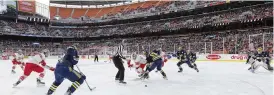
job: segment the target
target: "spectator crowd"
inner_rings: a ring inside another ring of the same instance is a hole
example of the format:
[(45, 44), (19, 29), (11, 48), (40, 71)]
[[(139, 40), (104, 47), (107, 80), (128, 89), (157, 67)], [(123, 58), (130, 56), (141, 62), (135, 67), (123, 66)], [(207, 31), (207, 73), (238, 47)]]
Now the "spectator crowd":
[(16, 22), (18, 23), (2, 20), (0, 20), (0, 29), (1, 27), (0, 33), (6, 34), (21, 35), (41, 36), (62, 37), (91, 37), (119, 35), (130, 34), (136, 34), (148, 32), (159, 32), (163, 30), (176, 30), (182, 28), (197, 28), (202, 27), (206, 25), (212, 25), (212, 26), (228, 24), (228, 23), (240, 21), (256, 21), (261, 20), (268, 17), (273, 17), (273, 5), (268, 4), (264, 5), (259, 5), (240, 8), (233, 9), (222, 11), (210, 13), (201, 14), (197, 15), (185, 16), (176, 18), (159, 20), (155, 21), (148, 21), (125, 24), (109, 25), (101, 26), (77, 27), (63, 26), (57, 27), (41, 25), (37, 24), (27, 24), (23, 22)]
[[(259, 47), (263, 47), (267, 51), (273, 53), (273, 27), (264, 27), (256, 29), (252, 28), (243, 30), (235, 30), (217, 31), (205, 33), (198, 34), (192, 33), (183, 35), (173, 36), (150, 37), (130, 38), (126, 39), (125, 43), (126, 51), (125, 53), (129, 53), (129, 54), (133, 52), (140, 53), (145, 50), (146, 51), (151, 51), (155, 49), (160, 48), (169, 53), (173, 53), (179, 48), (177, 47), (182, 47), (186, 50), (190, 50), (199, 53), (230, 54), (245, 54), (248, 50), (249, 43), (253, 43), (255, 48)], [(38, 51), (47, 48), (52, 52), (52, 55), (62, 55), (66, 47), (70, 45), (76, 45), (79, 49), (81, 55), (90, 55), (95, 53), (100, 54), (112, 54), (116, 46), (120, 43), (122, 39), (112, 39), (110, 40), (103, 40), (87, 41), (79, 42), (75, 41), (53, 42), (48, 42), (26, 41), (4, 40), (0, 40), (0, 50), (7, 52), (14, 52), (20, 49), (22, 49), (27, 55), (31, 55), (34, 51)]]
[[(227, 24), (233, 22), (262, 20), (264, 18), (273, 17), (273, 5), (271, 4), (249, 6), (247, 7), (237, 8), (221, 11), (196, 15), (185, 16), (174, 18), (152, 21), (148, 21), (124, 24), (97, 26), (85, 26), (81, 27), (65, 26), (52, 26), (42, 25), (35, 23), (17, 22), (4, 20), (0, 20), (0, 34), (11, 35), (38, 36), (39, 37), (92, 37), (107, 36), (131, 34), (136, 34), (150, 32), (162, 32), (162, 30), (177, 30), (183, 28), (195, 28), (202, 27), (206, 25), (210, 25), (214, 26)], [(249, 43), (254, 43), (255, 47), (264, 47), (264, 50), (267, 50), (273, 53), (273, 27), (262, 27), (260, 28), (253, 28), (241, 30), (233, 30), (217, 31), (205, 33), (190, 33), (173, 36), (150, 37), (130, 38), (126, 39), (126, 52), (129, 53), (136, 52), (140, 53), (144, 50), (150, 51), (159, 47), (167, 52), (174, 53), (178, 47), (182, 47), (187, 50), (188, 49), (200, 53), (228, 53), (232, 54), (245, 53), (247, 52)], [(121, 39), (113, 39), (111, 40), (103, 40), (80, 42), (71, 41), (57, 42), (44, 42), (26, 41), (4, 40), (0, 40), (0, 50), (4, 50), (1, 52), (14, 52), (21, 48), (27, 55), (31, 55), (34, 51), (38, 51), (47, 47), (52, 53), (52, 55), (61, 55), (66, 46), (71, 45), (76, 43), (80, 49), (80, 54), (95, 54), (93, 53), (102, 54), (111, 53), (115, 49), (114, 47), (121, 42)], [(154, 6), (144, 9), (140, 8), (137, 10), (129, 10), (121, 14), (124, 15), (128, 15), (135, 11), (142, 12), (149, 10), (152, 12), (155, 10), (160, 11), (166, 11), (168, 6), (176, 7), (176, 9), (185, 9), (183, 5), (189, 4), (189, 2), (175, 2), (171, 3), (165, 3), (160, 6)], [(195, 2), (195, 5), (202, 5), (208, 2)]]

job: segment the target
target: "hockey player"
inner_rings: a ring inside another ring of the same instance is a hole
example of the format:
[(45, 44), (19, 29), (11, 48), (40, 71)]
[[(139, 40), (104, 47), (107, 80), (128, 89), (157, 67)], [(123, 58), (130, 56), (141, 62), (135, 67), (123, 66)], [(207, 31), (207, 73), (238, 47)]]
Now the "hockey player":
[(251, 61), (249, 61), (252, 56), (253, 56), (256, 51), (254, 47), (253, 41), (251, 41), (251, 43), (249, 45), (248, 57), (246, 61), (246, 64), (251, 64), (249, 62)]
[(52, 95), (59, 85), (63, 82), (65, 78), (73, 82), (71, 86), (71, 88), (70, 86), (65, 94), (66, 95), (71, 95), (79, 88), (86, 78), (87, 77), (83, 74), (78, 72), (79, 71), (74, 70), (74, 64), (75, 66), (78, 62), (79, 58), (77, 50), (78, 49), (74, 46), (72, 46), (67, 48), (67, 51), (63, 58), (61, 58), (58, 62), (56, 66), (56, 68), (54, 72), (55, 76), (55, 80), (49, 89), (46, 95)]
[(148, 67), (142, 77), (142, 79), (147, 79), (149, 75), (149, 71), (150, 72), (156, 68), (157, 68), (158, 72), (159, 70), (163, 76), (163, 78), (167, 80), (167, 77), (165, 73), (162, 69), (162, 62), (163, 62), (160, 53), (161, 55), (161, 50), (159, 49), (157, 50), (153, 50), (151, 54), (150, 52), (149, 56), (148, 54), (146, 59), (147, 61), (147, 67)]
[(14, 53), (12, 61), (13, 65), (12, 67), (12, 71), (10, 72), (15, 73), (17, 72), (15, 72), (16, 66), (20, 66), (23, 71), (24, 69), (24, 65), (25, 65), (23, 61), (24, 57), (22, 50), (18, 50), (17, 53)]
[(113, 62), (112, 61), (113, 57), (110, 53), (108, 57), (109, 63)]
[(197, 57), (195, 53), (194, 53), (189, 50), (188, 49), (187, 54), (188, 56), (191, 64), (192, 64), (194, 69), (198, 72), (199, 72), (199, 71), (195, 62), (196, 62)]
[(196, 64), (192, 65), (191, 63), (193, 62), (194, 63), (196, 59), (196, 54), (195, 56), (193, 52), (192, 54), (189, 50), (188, 52), (184, 51), (180, 46), (179, 49), (177, 53), (177, 59), (179, 59), (179, 63), (178, 61), (177, 66), (179, 67), (179, 71), (177, 72), (182, 72), (183, 70), (183, 68), (181, 66), (182, 64), (187, 63), (187, 64), (190, 68), (194, 68), (198, 73), (200, 71), (197, 69)]
[(112, 61), (113, 56), (109, 53), (107, 53), (107, 60), (103, 62), (106, 62), (111, 63)]
[(251, 68), (250, 66), (249, 70), (254, 73), (257, 68), (261, 66), (265, 68), (266, 70), (273, 71), (273, 68), (270, 64), (271, 57), (270, 56), (268, 52), (264, 52), (260, 46), (255, 53), (251, 58), (249, 63), (251, 63)]
[(29, 59), (26, 63), (24, 71), (24, 75), (22, 75), (18, 81), (14, 84), (12, 85), (15, 87), (28, 77), (32, 72), (33, 71), (37, 72), (38, 74), (39, 72), (39, 77), (37, 78), (37, 82), (38, 86), (40, 85), (44, 85), (45, 83), (41, 81), (43, 79), (44, 75), (44, 68), (51, 69), (49, 70), (54, 71), (55, 68), (51, 67), (46, 64), (45, 59), (48, 55), (49, 54), (49, 50), (45, 49), (46, 50), (42, 50), (42, 52), (34, 55), (34, 56), (29, 58)]
[[(128, 60), (128, 66), (129, 68), (134, 67), (136, 69), (136, 73), (137, 72), (139, 77), (141, 77), (144, 72), (144, 69), (146, 65), (147, 61), (146, 62), (146, 57), (143, 55), (138, 55), (135, 53), (133, 53), (131, 57), (132, 59), (133, 60)], [(134, 64), (133, 62), (134, 60)], [(145, 55), (145, 52), (144, 53)]]
[[(161, 54), (160, 54), (163, 60), (162, 63), (162, 67), (163, 69), (164, 65), (168, 60), (169, 59), (165, 53), (165, 52), (161, 50)], [(158, 70), (155, 71), (158, 72)]]

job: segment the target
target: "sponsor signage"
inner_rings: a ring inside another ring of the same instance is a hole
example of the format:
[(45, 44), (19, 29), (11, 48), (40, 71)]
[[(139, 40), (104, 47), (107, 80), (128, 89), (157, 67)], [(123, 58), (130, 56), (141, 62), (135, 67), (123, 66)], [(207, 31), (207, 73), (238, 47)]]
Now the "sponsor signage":
[(247, 60), (247, 57), (249, 56), (245, 55), (233, 55), (232, 54), (231, 59), (236, 60), (234, 59), (239, 60)]
[(206, 58), (210, 60), (217, 60), (221, 58), (221, 56), (216, 54), (209, 54), (211, 55), (207, 55)]
[(202, 55), (198, 55), (197, 54), (198, 58), (197, 60), (208, 61), (242, 61), (246, 60), (248, 56), (245, 54), (200, 54)]
[(18, 0), (18, 10), (23, 12), (34, 13), (35, 13), (35, 0)]

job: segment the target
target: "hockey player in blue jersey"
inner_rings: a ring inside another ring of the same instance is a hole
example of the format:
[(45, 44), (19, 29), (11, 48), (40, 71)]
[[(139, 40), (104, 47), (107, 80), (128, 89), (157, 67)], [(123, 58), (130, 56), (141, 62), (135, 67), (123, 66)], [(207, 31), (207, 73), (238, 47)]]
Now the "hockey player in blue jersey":
[(193, 69), (195, 69), (198, 73), (199, 71), (195, 62), (196, 62), (197, 57), (195, 53), (190, 51), (189, 49), (187, 52), (187, 54), (188, 56), (191, 64), (193, 65)]
[(55, 73), (54, 71), (55, 76), (55, 80), (49, 89), (47, 93), (47, 95), (52, 95), (53, 93), (62, 82), (66, 79), (71, 80), (69, 81), (73, 82), (71, 86), (71, 88), (70, 86), (65, 94), (66, 95), (72, 95), (73, 92), (83, 83), (86, 78), (86, 76), (81, 73), (80, 73), (73, 68), (78, 62), (79, 58), (77, 50), (78, 49), (74, 46), (70, 46), (72, 47), (68, 47), (67, 50), (66, 54), (59, 60), (56, 66)]
[[(247, 62), (251, 64), (251, 67), (247, 70), (249, 70), (254, 73), (257, 68), (261, 66), (265, 68), (266, 70), (273, 71), (273, 68), (270, 64), (271, 58), (268, 52), (267, 51), (263, 51), (263, 50), (260, 46), (252, 57), (251, 55), (251, 59), (249, 61), (251, 62)], [(263, 64), (260, 64), (261, 61)]]
[(143, 75), (142, 77), (143, 79), (147, 79), (149, 76), (149, 72), (150, 72), (156, 68), (157, 68), (158, 72), (159, 70), (163, 76), (164, 79), (167, 79), (167, 77), (165, 73), (162, 69), (162, 58), (160, 54), (161, 54), (161, 49), (156, 49), (158, 50), (153, 50), (152, 53), (146, 55), (147, 59), (146, 57), (147, 63), (147, 67), (146, 71)]
[[(187, 52), (185, 51), (180, 47), (179, 48), (179, 49), (177, 53), (177, 58), (179, 61), (177, 64), (178, 68), (179, 66), (179, 71), (177, 72), (182, 72), (183, 70), (183, 68), (181, 66), (182, 64), (187, 63), (187, 64), (189, 67), (195, 69), (198, 73), (199, 71), (197, 68), (197, 66), (194, 62), (196, 61), (196, 54), (193, 53), (188, 50)], [(195, 64), (192, 65), (193, 62)]]

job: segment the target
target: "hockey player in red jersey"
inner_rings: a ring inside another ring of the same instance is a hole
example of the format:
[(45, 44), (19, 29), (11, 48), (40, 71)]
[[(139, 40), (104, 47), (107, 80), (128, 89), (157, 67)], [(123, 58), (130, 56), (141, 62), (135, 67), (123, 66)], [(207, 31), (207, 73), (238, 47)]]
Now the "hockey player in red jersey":
[(24, 56), (22, 52), (22, 50), (18, 50), (17, 53), (14, 53), (13, 56), (12, 62), (13, 66), (12, 67), (12, 71), (10, 72), (15, 73), (17, 72), (15, 72), (16, 66), (20, 66), (23, 71), (24, 69), (24, 61), (23, 63)]
[(38, 74), (39, 72), (39, 77), (37, 78), (37, 82), (38, 86), (40, 85), (44, 85), (45, 83), (41, 81), (43, 79), (44, 75), (44, 68), (46, 68), (52, 71), (56, 70), (54, 69), (56, 68), (51, 67), (46, 64), (45, 59), (48, 55), (49, 54), (49, 50), (46, 49), (44, 50), (40, 53), (33, 55), (35, 56), (30, 57), (28, 61), (27, 61), (25, 66), (24, 73), (15, 84), (12, 85), (15, 87), (28, 77), (32, 72), (33, 71), (37, 72)]
[(130, 68), (133, 67), (137, 70), (136, 71), (139, 75), (140, 76), (144, 73), (144, 69), (146, 65), (147, 61), (146, 63), (146, 59), (145, 55), (138, 55), (135, 53), (134, 52), (131, 56), (131, 59), (133, 60), (128, 60), (128, 65)]

